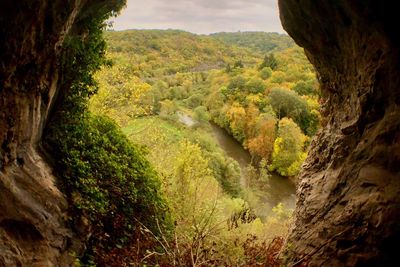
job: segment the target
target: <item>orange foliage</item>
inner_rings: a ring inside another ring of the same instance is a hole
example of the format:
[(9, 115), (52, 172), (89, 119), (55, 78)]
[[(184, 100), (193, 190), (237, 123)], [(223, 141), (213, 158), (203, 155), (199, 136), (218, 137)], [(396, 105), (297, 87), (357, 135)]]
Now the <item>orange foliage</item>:
[(259, 128), (257, 136), (248, 140), (247, 147), (252, 155), (262, 158), (269, 159), (272, 153), (273, 149), (274, 141), (276, 137), (276, 120), (274, 119), (263, 120)]
[(246, 110), (246, 115), (245, 119), (246, 123), (245, 130), (245, 135), (247, 138), (255, 136), (256, 132), (256, 127), (257, 121), (259, 114), (260, 113), (258, 109), (254, 104), (250, 104), (248, 108)]

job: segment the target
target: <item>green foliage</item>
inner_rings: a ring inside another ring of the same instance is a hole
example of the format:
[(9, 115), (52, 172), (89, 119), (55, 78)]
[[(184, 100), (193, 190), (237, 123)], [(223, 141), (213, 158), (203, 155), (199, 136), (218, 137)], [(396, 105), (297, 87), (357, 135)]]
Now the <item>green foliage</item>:
[(168, 99), (165, 100), (160, 102), (160, 113), (159, 113), (161, 117), (167, 118), (174, 115), (177, 110), (177, 108), (176, 104), (172, 101)]
[(266, 89), (265, 86), (264, 82), (258, 78), (252, 78), (247, 82), (245, 86), (247, 91), (252, 94), (264, 93), (265, 89)]
[[(62, 178), (62, 185), (72, 205), (71, 210), (73, 220), (80, 221), (82, 216), (89, 218), (92, 229), (92, 235), (86, 256), (93, 255), (97, 258), (105, 256), (98, 255), (97, 251), (103, 250), (107, 251), (114, 248), (122, 248), (129, 246), (136, 231), (137, 224), (136, 219), (145, 223), (152, 229), (156, 229), (156, 219), (164, 228), (168, 223), (168, 217), (165, 217), (167, 207), (160, 191), (160, 182), (157, 174), (145, 158), (145, 154), (142, 149), (132, 144), (118, 128), (114, 122), (107, 118), (89, 115), (85, 115), (78, 120), (70, 120), (72, 113), (64, 113), (65, 117), (61, 117), (49, 128), (47, 143), (54, 148), (52, 152), (57, 161), (57, 167), (59, 174)], [(84, 262), (91, 257), (83, 259)]]
[(196, 94), (193, 94), (185, 100), (186, 105), (190, 108), (195, 108), (201, 105), (202, 103), (203, 98), (202, 95), (198, 94), (194, 93)]
[[(143, 115), (150, 114), (153, 110), (154, 103), (143, 104), (139, 102), (140, 98), (151, 89), (150, 85), (142, 81), (138, 78), (132, 75), (128, 66), (118, 65), (113, 65), (112, 67), (104, 68), (97, 73), (95, 77), (102, 77), (101, 79), (97, 79), (99, 82), (99, 87), (102, 88), (95, 97), (90, 99), (90, 110), (97, 114), (106, 114), (121, 125), (125, 124), (132, 118)], [(154, 93), (154, 98), (157, 98)]]
[(220, 33), (210, 34), (214, 38), (220, 40), (228, 44), (233, 44), (238, 46), (247, 48), (258, 51), (261, 53), (265, 53), (273, 51), (280, 51), (288, 48), (294, 46), (294, 42), (289, 36), (282, 34), (275, 33), (257, 32), (235, 32), (229, 33), (222, 32), (224, 33)]
[[(179, 145), (183, 141), (190, 142), (197, 145), (201, 148), (203, 156), (208, 159), (208, 168), (212, 171), (212, 175), (219, 183), (224, 190), (232, 195), (237, 196), (240, 190), (238, 183), (240, 172), (239, 167), (235, 161), (225, 156), (218, 146), (215, 141), (206, 130), (201, 128), (191, 129), (178, 124), (170, 120), (165, 120), (158, 117), (144, 117), (131, 121), (131, 125), (124, 129), (131, 137), (136, 142), (147, 146), (150, 152), (149, 159), (159, 172), (165, 177), (169, 177), (174, 174), (168, 172), (175, 163), (176, 155)], [(164, 147), (168, 147), (167, 151)]]
[[(303, 133), (312, 136), (319, 127), (320, 115), (318, 111), (319, 105), (314, 91), (301, 96), (296, 93), (293, 89), (299, 82), (315, 86), (316, 81), (304, 56), (298, 49), (291, 48), (275, 54), (274, 60), (281, 62), (275, 71), (268, 67), (259, 70), (256, 66), (244, 68), (240, 73), (230, 73), (214, 71), (208, 73), (209, 87), (218, 92), (210, 93), (205, 103), (214, 122), (228, 131), (249, 150), (254, 159), (259, 160), (265, 159), (270, 163), (276, 137), (277, 121), (282, 118), (287, 117), (292, 118), (301, 129)], [(297, 161), (292, 167), (294, 173), (300, 169), (301, 161)], [(266, 73), (263, 80), (259, 78), (264, 71)]]
[(287, 209), (285, 209), (284, 205), (281, 203), (280, 202), (277, 206), (273, 207), (272, 211), (275, 213), (277, 219), (280, 220), (284, 220), (282, 221), (289, 219), (291, 217), (292, 211)]
[(259, 67), (259, 70), (261, 70), (267, 67), (271, 68), (272, 70), (276, 70), (278, 67), (278, 62), (273, 53), (271, 53), (265, 56), (263, 61)]
[[(208, 225), (201, 225), (208, 222), (204, 220), (204, 216), (208, 216), (212, 203), (217, 200), (220, 189), (217, 181), (213, 178), (211, 169), (208, 166), (208, 160), (203, 156), (200, 146), (184, 141), (179, 144), (178, 152), (174, 161), (173, 175), (171, 181), (171, 186), (167, 189), (167, 193), (174, 201), (172, 206), (174, 215), (178, 222), (178, 226), (177, 231), (188, 234), (189, 233), (196, 233), (190, 230), (193, 226), (201, 228)], [(194, 237), (189, 234), (187, 243)]]
[(193, 110), (194, 112), (194, 117), (197, 121), (201, 122), (205, 122), (209, 121), (210, 117), (206, 107), (202, 106), (198, 106)]
[(230, 94), (234, 93), (235, 92), (240, 90), (244, 90), (246, 85), (246, 80), (243, 76), (239, 75), (232, 78), (227, 87), (227, 90), (228, 88)]
[(313, 81), (309, 81), (305, 82), (306, 81), (300, 80), (293, 88), (293, 90), (300, 95), (313, 95), (317, 94), (317, 91), (314, 84), (313, 85)]
[[(228, 158), (219, 150), (213, 138), (203, 128), (196, 128), (191, 130), (186, 127), (182, 127), (170, 120), (164, 120), (157, 116), (136, 118), (125, 130), (135, 142), (146, 144), (150, 150), (149, 158), (164, 178), (163, 183), (163, 188), (170, 202), (172, 215), (175, 222), (175, 233), (174, 242), (164, 246), (168, 252), (167, 255), (173, 255), (173, 259), (168, 258), (168, 263), (175, 261), (181, 266), (186, 266), (192, 264), (192, 258), (195, 262), (209, 260), (223, 266), (228, 265), (242, 265), (251, 260), (246, 257), (246, 249), (240, 244), (247, 244), (248, 235), (256, 236), (258, 240), (253, 245), (260, 245), (267, 240), (277, 235), (283, 235), (287, 230), (288, 214), (292, 213), (281, 205), (273, 209), (273, 215), (264, 223), (259, 219), (249, 222), (242, 222), (239, 217), (236, 228), (228, 228), (229, 223), (234, 214), (239, 214), (249, 206), (243, 199), (229, 197), (221, 191), (221, 187), (232, 195), (239, 197), (242, 193), (237, 191), (239, 185), (233, 186), (233, 179), (239, 180), (240, 174), (238, 163)], [(197, 257), (193, 258), (189, 255), (193, 251), (198, 251)], [(265, 262), (261, 258), (259, 262)]]
[(287, 89), (275, 88), (271, 90), (269, 96), (271, 105), (279, 118), (288, 117), (293, 119), (301, 128), (305, 133), (309, 124), (309, 116), (310, 116), (307, 104), (307, 102), (300, 97), (296, 92)]
[(243, 68), (244, 66), (241, 60), (235, 62), (233, 67), (236, 69), (239, 68)]
[(271, 77), (272, 73), (272, 69), (269, 67), (265, 67), (261, 69), (260, 72), (260, 77), (264, 80), (266, 80)]
[[(118, 128), (114, 122), (104, 117), (93, 116), (89, 114), (75, 121), (61, 118), (57, 124), (50, 128), (48, 143), (55, 148), (53, 152), (57, 159), (59, 173), (63, 178), (63, 186), (70, 196), (74, 207), (79, 211), (89, 216), (92, 223), (97, 227), (102, 227), (108, 221), (112, 221), (112, 217), (123, 215), (128, 221), (133, 217), (141, 218), (143, 215), (156, 214), (157, 210), (162, 212), (165, 207), (159, 193), (160, 186), (157, 174), (146, 159), (143, 150), (132, 144)], [(130, 232), (112, 233), (118, 237), (129, 236)], [(72, 115), (70, 112), (64, 115)]]

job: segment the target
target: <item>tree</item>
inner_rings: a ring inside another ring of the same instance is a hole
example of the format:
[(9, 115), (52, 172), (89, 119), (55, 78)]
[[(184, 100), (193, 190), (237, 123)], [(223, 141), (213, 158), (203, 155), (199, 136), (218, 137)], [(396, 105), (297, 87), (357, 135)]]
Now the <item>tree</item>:
[(276, 126), (277, 120), (272, 116), (266, 114), (260, 118), (257, 124), (257, 135), (249, 140), (247, 144), (247, 147), (252, 155), (263, 159), (269, 160), (274, 146), (274, 142), (276, 135)]
[(269, 67), (265, 67), (260, 70), (260, 75), (259, 73), (260, 77), (264, 80), (266, 80), (271, 77), (272, 73), (272, 69)]
[(198, 106), (193, 110), (194, 112), (194, 118), (200, 122), (206, 122), (210, 120), (210, 116), (208, 112), (206, 107), (202, 106)]
[(198, 235), (200, 231), (202, 236), (207, 231), (215, 224), (216, 215), (215, 206), (220, 192), (220, 188), (217, 182), (212, 175), (212, 173), (208, 166), (208, 161), (203, 155), (200, 146), (186, 141), (182, 141), (179, 146), (179, 151), (176, 156), (173, 167), (174, 175), (171, 179), (171, 184), (168, 190), (168, 194), (173, 201), (171, 207), (176, 220), (176, 234), (183, 239), (182, 241), (188, 244), (194, 241), (199, 242), (198, 246), (202, 246), (204, 240), (200, 239)]
[(203, 100), (203, 96), (201, 94), (197, 93), (193, 93), (191, 96), (184, 101), (186, 105), (190, 108), (195, 108), (201, 105)]
[(278, 70), (273, 72), (270, 78), (270, 82), (272, 83), (281, 84), (288, 81), (288, 73), (283, 71)]
[(260, 70), (266, 67), (270, 67), (272, 70), (276, 70), (278, 66), (278, 62), (273, 53), (270, 53), (265, 56), (263, 61), (259, 67), (259, 71)]
[(251, 102), (247, 108), (246, 107), (245, 113), (246, 111), (245, 120), (246, 124), (245, 125), (245, 135), (246, 139), (249, 139), (255, 136), (256, 130), (256, 126), (258, 119), (258, 117), (260, 113), (258, 108), (252, 103)]
[(238, 103), (234, 102), (227, 112), (227, 115), (229, 119), (230, 125), (229, 123), (230, 129), (233, 135), (238, 141), (242, 142), (245, 138), (244, 133), (246, 121), (245, 122), (246, 113), (245, 109)]
[(238, 75), (234, 77), (230, 80), (230, 81), (227, 87), (229, 93), (231, 94), (236, 92), (237, 91), (244, 90), (246, 85), (246, 80), (243, 76), (239, 75)]
[(271, 171), (275, 171), (284, 176), (291, 176), (296, 175), (299, 171), (300, 167), (306, 156), (306, 152), (303, 152), (303, 147), (306, 140), (305, 136), (297, 125), (291, 119), (287, 118), (282, 118), (279, 122), (278, 136), (274, 143), (274, 147), (272, 155), (272, 162), (269, 167)]
[(257, 78), (252, 78), (246, 83), (245, 87), (248, 92), (252, 94), (263, 93), (264, 93), (265, 88), (265, 84), (264, 83), (261, 79)]
[(151, 88), (150, 84), (145, 83), (135, 76), (131, 76), (128, 69), (125, 66), (116, 64), (110, 68), (104, 68), (95, 75), (98, 82), (99, 88), (98, 94), (94, 95), (90, 100), (90, 110), (96, 114), (106, 115), (117, 121), (120, 125), (124, 125), (135, 116), (149, 114), (151, 109), (151, 103), (144, 104), (141, 99)]
[(160, 102), (161, 106), (160, 111), (160, 116), (167, 117), (174, 114), (176, 112), (177, 108), (174, 102), (168, 99), (167, 99)]
[(307, 102), (300, 97), (297, 93), (287, 89), (275, 88), (271, 90), (269, 95), (270, 103), (273, 108), (279, 119), (284, 117), (288, 117), (293, 119), (300, 126), (305, 134), (309, 125), (309, 112)]
[(293, 88), (294, 91), (300, 95), (317, 95), (317, 91), (314, 86), (313, 83), (314, 81), (310, 80), (312, 81), (299, 81)]

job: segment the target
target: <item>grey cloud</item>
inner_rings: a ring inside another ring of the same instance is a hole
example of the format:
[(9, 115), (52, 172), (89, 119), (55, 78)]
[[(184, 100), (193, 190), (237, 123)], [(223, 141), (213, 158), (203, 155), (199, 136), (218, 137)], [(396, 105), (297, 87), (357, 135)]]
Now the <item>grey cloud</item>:
[(180, 29), (197, 33), (206, 33), (222, 31), (234, 31), (257, 30), (283, 32), (279, 19), (278, 10), (276, 0), (171, 0), (167, 1), (163, 0), (128, 0), (128, 4), (126, 8), (119, 17), (115, 19), (114, 27), (116, 30), (136, 28), (155, 28), (159, 29), (174, 28)]

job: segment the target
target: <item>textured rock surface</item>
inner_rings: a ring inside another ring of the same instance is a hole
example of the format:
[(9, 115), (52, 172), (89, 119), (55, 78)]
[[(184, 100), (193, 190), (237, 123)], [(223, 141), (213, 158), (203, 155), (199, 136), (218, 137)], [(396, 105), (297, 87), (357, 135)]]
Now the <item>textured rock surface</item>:
[(65, 1), (61, 0), (43, 1), (16, 1), (2, 0), (0, 4), (0, 158), (0, 266), (68, 266), (72, 260), (67, 251), (72, 246), (71, 239), (73, 233), (65, 224), (68, 205), (64, 197), (55, 185), (55, 178), (50, 167), (39, 150), (42, 130), (48, 116), (49, 110), (58, 87), (60, 46), (85, 1)]
[(286, 30), (305, 51), (318, 72), (325, 100), (324, 109), (326, 123), (313, 142), (311, 150), (300, 175), (295, 214), (295, 221), (286, 245), (287, 265), (293, 266), (307, 263), (311, 266), (395, 266), (394, 260), (399, 261), (397, 253), (400, 241), (400, 60), (399, 55), (400, 41), (400, 32), (397, 26), (395, 2), (385, 1), (347, 1), (279, 0), (282, 24)]

